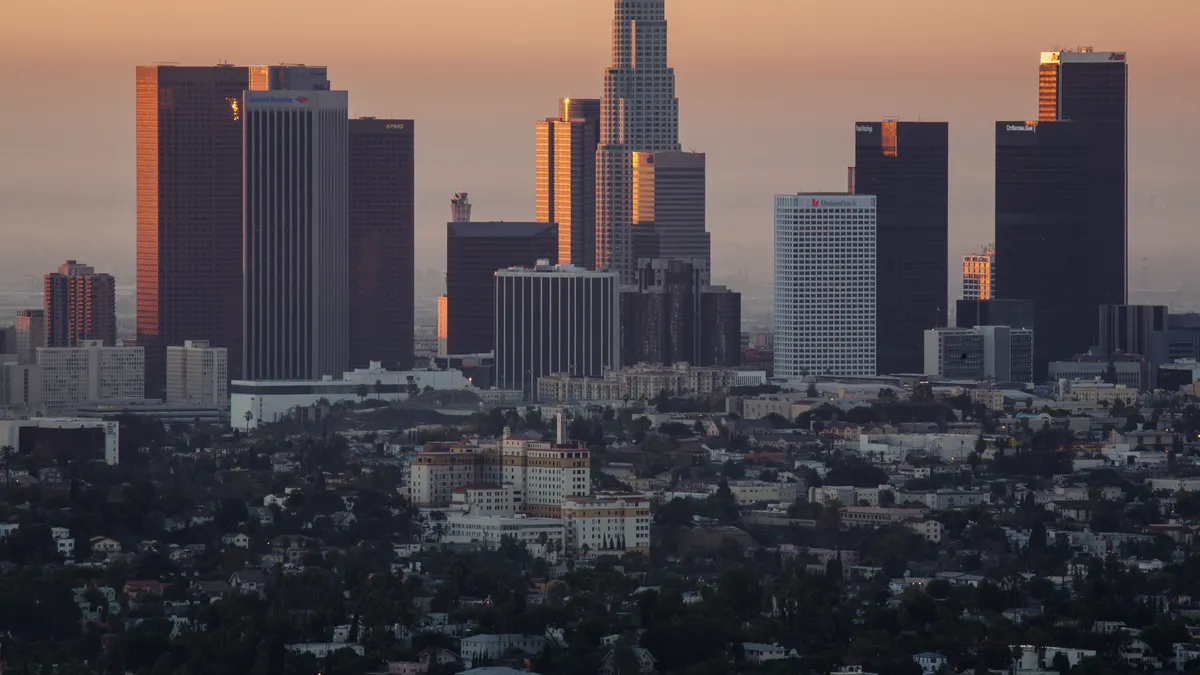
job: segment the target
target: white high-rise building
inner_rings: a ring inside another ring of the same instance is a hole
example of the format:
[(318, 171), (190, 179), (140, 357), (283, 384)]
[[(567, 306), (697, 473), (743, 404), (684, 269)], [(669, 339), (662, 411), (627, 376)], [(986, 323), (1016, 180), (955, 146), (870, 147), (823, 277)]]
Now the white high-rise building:
[(349, 366), (348, 301), (349, 297), (348, 96), (346, 91), (279, 90), (245, 92), (243, 169), (244, 317), (243, 379), (250, 380), (312, 379), (344, 372)]
[(813, 193), (775, 196), (774, 253), (774, 367), (776, 378), (799, 378), (820, 375), (875, 375), (876, 361), (876, 196), (836, 193)]
[(210, 347), (207, 340), (184, 341), (183, 346), (168, 346), (167, 351), (167, 402), (226, 408), (230, 405), (228, 386), (228, 349)]
[(76, 347), (38, 348), (36, 358), (42, 374), (42, 394), (45, 410), (50, 414), (59, 414), (75, 410), (85, 403), (140, 400), (144, 398), (145, 351), (143, 347), (105, 347), (102, 340), (83, 340)]
[(622, 283), (633, 283), (634, 270), (632, 193), (634, 152), (680, 151), (678, 135), (678, 100), (675, 96), (675, 73), (667, 64), (667, 24), (665, 16), (665, 0), (616, 0), (613, 26), (612, 63), (605, 73), (605, 89), (601, 104), (601, 138), (596, 160), (597, 197), (596, 238), (596, 267), (618, 273)]

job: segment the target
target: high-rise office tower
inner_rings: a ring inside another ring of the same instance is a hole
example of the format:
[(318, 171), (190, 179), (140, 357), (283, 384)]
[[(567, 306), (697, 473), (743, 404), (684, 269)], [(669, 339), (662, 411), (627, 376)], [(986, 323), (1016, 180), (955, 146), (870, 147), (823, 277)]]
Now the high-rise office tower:
[(1118, 354), (1137, 355), (1144, 358), (1147, 366), (1148, 385), (1151, 390), (1158, 387), (1158, 369), (1162, 364), (1172, 362), (1171, 354), (1181, 341), (1186, 345), (1189, 341), (1187, 333), (1171, 330), (1168, 306), (1143, 305), (1101, 305), (1098, 315), (1098, 356), (1104, 357)]
[(1035, 378), (1045, 377), (1049, 362), (1066, 359), (1084, 352), (1095, 343), (1098, 307), (1109, 303), (1108, 280), (1125, 275), (1123, 267), (1111, 268), (1100, 264), (1095, 248), (1106, 245), (1093, 229), (1096, 205), (1092, 182), (1090, 141), (1085, 126), (1071, 122), (1016, 121), (996, 123), (995, 225), (996, 247), (996, 293), (999, 298), (1013, 298), (1033, 301), (1035, 318)]
[(494, 278), (496, 379), (499, 389), (522, 389), (528, 398), (535, 396), (537, 379), (543, 375), (565, 373), (575, 376), (601, 377), (606, 369), (620, 367), (619, 301), (616, 274), (591, 271), (571, 266), (557, 266), (543, 260), (533, 267), (515, 267), (497, 271)]
[(414, 308), (414, 120), (361, 118), (349, 120), (349, 314), (350, 368), (365, 368), (373, 361), (381, 362), (389, 368), (407, 371), (413, 364)]
[(241, 365), (242, 327), (242, 102), (244, 90), (269, 90), (285, 83), (291, 89), (329, 89), (325, 68), (297, 66), (238, 67), (226, 65), (192, 67), (159, 65), (136, 67), (137, 344), (146, 348), (147, 392), (152, 398), (164, 396), (166, 347), (190, 339), (205, 339), (230, 350), (231, 375), (237, 377)]
[(464, 192), (459, 192), (454, 195), (451, 200), (451, 222), (471, 222), (472, 205), (469, 201), (468, 193)]
[(436, 332), (437, 348), (436, 352), (438, 356), (445, 356), (449, 354), (448, 347), (448, 323), (449, 319), (448, 314), (448, 297), (445, 293), (437, 297), (437, 315)]
[(91, 267), (69, 259), (53, 273), (47, 274), (44, 279), (45, 347), (72, 347), (84, 340), (101, 340), (105, 346), (116, 346), (115, 278), (108, 274), (98, 273)]
[(774, 254), (774, 371), (776, 377), (799, 378), (821, 375), (876, 375), (876, 288), (877, 212), (875, 196), (822, 193), (794, 194), (775, 197)]
[(1089, 249), (1092, 264), (1112, 272), (1093, 279), (1103, 304), (1122, 304), (1126, 302), (1128, 290), (1127, 253), (1128, 244), (1127, 209), (1128, 68), (1126, 52), (1096, 52), (1086, 46), (1075, 51), (1043, 52), (1039, 69), (1039, 122), (1069, 121), (1085, 125), (1089, 143), (1092, 201), (1093, 209), (1087, 236), (1076, 243)]
[(451, 354), (477, 354), (490, 352), (494, 346), (495, 275), (498, 269), (533, 266), (539, 260), (555, 260), (558, 250), (557, 227), (551, 223), (503, 222), (450, 222), (447, 227), (446, 310), (447, 351)]
[(245, 259), (243, 380), (312, 379), (346, 372), (348, 364), (348, 313), (349, 295), (348, 112), (346, 91), (285, 91), (247, 92), (242, 103), (245, 133), (244, 186), (245, 196), (244, 235)]
[(855, 126), (856, 151), (855, 192), (877, 198), (877, 367), (880, 374), (915, 373), (923, 369), (923, 330), (947, 324), (948, 270), (948, 125), (944, 122), (858, 122)]
[(673, 151), (658, 152), (634, 152), (633, 157), (633, 178), (632, 185), (633, 249), (636, 261), (645, 258), (687, 260), (702, 260), (704, 268), (711, 269), (711, 253), (710, 236), (706, 229), (706, 183), (704, 154)]
[(989, 300), (994, 296), (995, 278), (995, 246), (990, 244), (979, 253), (968, 254), (963, 256), (962, 267), (962, 298), (968, 300)]
[[(599, 128), (598, 99), (586, 99), (571, 103), (572, 99), (563, 99), (560, 105), (562, 115), (576, 113), (592, 116), (549, 118), (536, 124), (536, 222), (558, 224), (559, 240), (558, 262), (591, 268), (594, 264), (595, 228), (596, 152)], [(584, 100), (597, 105), (584, 105)]]
[(710, 286), (707, 264), (704, 260), (644, 259), (639, 261), (636, 287), (623, 290), (621, 301), (622, 352), (623, 364), (629, 366), (639, 363), (669, 364), (683, 362), (699, 366), (740, 365), (740, 321), (741, 295), (721, 286)]
[(680, 149), (678, 137), (678, 100), (675, 96), (675, 73), (667, 64), (667, 22), (665, 16), (665, 0), (615, 0), (612, 62), (605, 75), (605, 89), (601, 104), (601, 145), (597, 152), (597, 179), (596, 266), (617, 272), (622, 283), (634, 283), (636, 260), (633, 249), (633, 214), (632, 209), (633, 151), (671, 151)]
[(14, 327), (16, 347), (15, 352), (18, 357), (18, 364), (23, 365), (35, 364), (36, 360), (36, 349), (46, 346), (45, 309), (17, 309), (14, 321)]
[(977, 326), (1002, 325), (1018, 328), (1035, 329), (1035, 316), (1034, 303), (1028, 300), (991, 298), (986, 300), (959, 299), (956, 303), (956, 326), (962, 328), (972, 328)]

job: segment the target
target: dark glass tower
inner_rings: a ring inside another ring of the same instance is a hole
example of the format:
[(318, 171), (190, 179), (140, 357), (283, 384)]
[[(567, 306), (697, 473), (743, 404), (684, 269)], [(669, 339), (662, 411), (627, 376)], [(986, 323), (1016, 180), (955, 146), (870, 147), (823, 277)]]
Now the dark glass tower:
[(1096, 52), (1087, 47), (1074, 51), (1048, 52), (1042, 54), (1039, 72), (1039, 121), (1069, 121), (1086, 126), (1090, 158), (1091, 224), (1080, 243), (1089, 249), (1092, 266), (1109, 271), (1093, 280), (1103, 304), (1125, 304), (1128, 292), (1127, 253), (1128, 244), (1127, 200), (1128, 66), (1125, 52)]
[(943, 122), (858, 122), (855, 126), (856, 150), (854, 193), (877, 196), (876, 282), (877, 286), (877, 372), (882, 373), (922, 373), (924, 330), (947, 324), (948, 248), (948, 124)]
[(451, 354), (478, 354), (492, 351), (494, 347), (494, 332), (495, 272), (513, 267), (534, 267), (539, 260), (552, 261), (557, 260), (558, 244), (557, 227), (552, 223), (506, 222), (448, 222), (446, 284), (447, 294), (447, 351)]
[(414, 122), (410, 120), (363, 118), (349, 120), (349, 274), (350, 368), (363, 368), (373, 361), (381, 361), (386, 368), (408, 369), (413, 364), (414, 303)]
[(1071, 122), (1017, 122), (997, 122), (996, 133), (995, 219), (996, 237), (996, 289), (998, 297), (1032, 300), (1035, 314), (1035, 379), (1046, 376), (1048, 362), (1086, 351), (1095, 341), (1099, 305), (1106, 304), (1105, 282), (1107, 278), (1123, 277), (1123, 267), (1108, 268), (1098, 265), (1094, 255), (1096, 239), (1093, 235), (1095, 196), (1091, 183), (1089, 138), (1085, 126)]

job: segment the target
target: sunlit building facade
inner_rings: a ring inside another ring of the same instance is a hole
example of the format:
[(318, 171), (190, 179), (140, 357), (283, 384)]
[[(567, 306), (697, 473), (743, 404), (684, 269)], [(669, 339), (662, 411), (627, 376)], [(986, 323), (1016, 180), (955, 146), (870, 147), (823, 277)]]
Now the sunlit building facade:
[(968, 300), (990, 300), (994, 297), (995, 275), (995, 245), (989, 244), (979, 253), (974, 253), (963, 256), (962, 267), (962, 298)]

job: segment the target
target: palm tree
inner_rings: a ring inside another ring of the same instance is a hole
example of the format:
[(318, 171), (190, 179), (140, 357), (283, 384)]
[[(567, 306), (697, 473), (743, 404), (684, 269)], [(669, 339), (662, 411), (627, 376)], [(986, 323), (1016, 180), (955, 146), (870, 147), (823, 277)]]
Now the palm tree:
[(249, 424), (253, 418), (253, 414), (249, 409), (244, 413), (243, 417), (245, 421), (246, 425), (245, 429), (247, 434), (249, 433)]

